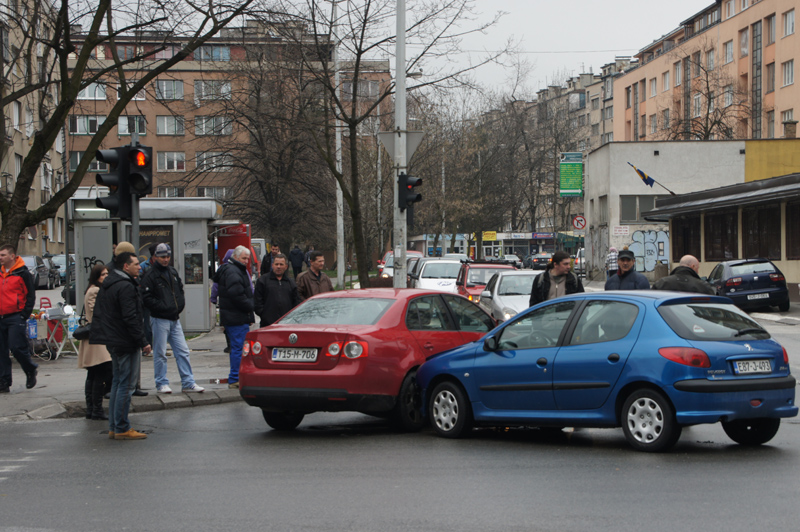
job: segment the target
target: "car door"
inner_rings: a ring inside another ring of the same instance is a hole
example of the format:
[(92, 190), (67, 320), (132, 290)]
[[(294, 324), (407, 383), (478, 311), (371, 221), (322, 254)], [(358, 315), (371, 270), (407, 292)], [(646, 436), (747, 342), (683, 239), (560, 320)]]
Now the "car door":
[(490, 292), (493, 296), (485, 300), (482, 296), (478, 304), (478, 305), (493, 316), (497, 320), (497, 315), (495, 312), (495, 308), (496, 306), (494, 302), (495, 296), (494, 290), (497, 285), (498, 278), (498, 274), (494, 274), (489, 281), (486, 286), (484, 290)]
[(414, 298), (410, 301), (406, 311), (406, 326), (420, 347), (425, 357), (465, 344), (462, 335), (453, 322), (452, 316), (438, 293)]
[(631, 302), (608, 300), (594, 300), (588, 302), (580, 311), (580, 315), (568, 332), (569, 340), (565, 342), (556, 356), (552, 372), (554, 393), (557, 406), (560, 410), (587, 410), (600, 408), (604, 404), (617, 381), (637, 340), (644, 314), (644, 307)]
[(723, 274), (724, 267), (722, 264), (718, 264), (712, 271), (708, 276), (707, 281), (715, 290), (718, 295), (722, 293), (721, 286), (721, 282)]
[(462, 344), (472, 342), (482, 338), (485, 334), (493, 329), (496, 325), (492, 317), (477, 305), (462, 297), (457, 296), (443, 295), (442, 297), (447, 304), (451, 312), (454, 322), (462, 337)]
[(576, 301), (555, 302), (510, 321), (497, 335), (498, 350), (492, 351), (478, 350), (471, 374), (472, 386), (477, 387), (477, 394), (470, 396), (478, 399), (489, 409), (502, 410), (549, 411), (557, 409), (553, 392), (552, 371), (553, 363), (559, 350), (558, 343), (562, 332), (576, 306)]

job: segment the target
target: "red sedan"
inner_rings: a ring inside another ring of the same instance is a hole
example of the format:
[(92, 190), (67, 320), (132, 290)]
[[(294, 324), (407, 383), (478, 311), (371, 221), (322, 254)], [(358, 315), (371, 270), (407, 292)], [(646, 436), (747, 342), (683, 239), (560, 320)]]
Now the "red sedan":
[(404, 430), (418, 430), (422, 424), (415, 383), (415, 371), (429, 356), (478, 339), (496, 326), (491, 316), (465, 298), (454, 294), (425, 290), (384, 288), (324, 293), (309, 299), (271, 326), (247, 333), (240, 369), (240, 394), (249, 405), (261, 408), (267, 425), (277, 430), (291, 430), (298, 426), (306, 414), (318, 411), (355, 411), (378, 416), (390, 416)]

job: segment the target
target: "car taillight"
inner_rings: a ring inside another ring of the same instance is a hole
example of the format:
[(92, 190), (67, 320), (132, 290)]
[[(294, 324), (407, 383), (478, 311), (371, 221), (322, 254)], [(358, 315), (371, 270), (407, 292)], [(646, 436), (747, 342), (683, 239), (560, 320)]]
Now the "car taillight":
[(326, 356), (337, 356), (340, 354), (341, 350), (341, 343), (339, 342), (335, 342), (330, 344), (327, 348), (326, 352)]
[(253, 342), (252, 341), (252, 345), (251, 349), (254, 355), (258, 355), (261, 351), (262, 349), (262, 345), (257, 341)]
[(773, 281), (785, 281), (785, 277), (781, 274), (777, 273), (771, 273), (770, 276), (770, 280)]
[(473, 295), (469, 294), (468, 296), (468, 300), (471, 301), (473, 301), (474, 298)]
[(737, 286), (741, 284), (742, 282), (742, 278), (740, 277), (735, 277), (737, 278), (733, 278), (729, 279), (726, 283), (726, 286)]
[(783, 355), (784, 363), (788, 364), (789, 363), (789, 359), (787, 349), (786, 351), (785, 347), (782, 347), (783, 351)]
[(665, 347), (658, 350), (659, 354), (663, 357), (674, 362), (692, 367), (707, 368), (712, 367), (707, 354), (701, 350), (695, 348), (681, 347)]
[(251, 347), (251, 343), (250, 341), (246, 341), (243, 343), (242, 356), (246, 356), (250, 353)]
[(366, 357), (368, 354), (368, 345), (366, 342), (356, 341), (350, 341), (344, 344), (344, 355), (348, 358), (353, 359), (361, 357)]

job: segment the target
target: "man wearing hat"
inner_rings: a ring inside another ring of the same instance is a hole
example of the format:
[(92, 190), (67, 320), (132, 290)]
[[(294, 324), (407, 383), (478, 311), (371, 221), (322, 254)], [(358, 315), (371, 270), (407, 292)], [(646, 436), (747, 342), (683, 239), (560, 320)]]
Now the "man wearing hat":
[(161, 243), (155, 249), (153, 266), (148, 269), (141, 281), (141, 289), (145, 307), (150, 311), (153, 338), (154, 375), (158, 393), (172, 393), (167, 376), (166, 345), (169, 341), (180, 374), (182, 391), (186, 393), (203, 392), (205, 389), (195, 383), (189, 358), (189, 351), (179, 319), (185, 304), (183, 285), (177, 271), (170, 266), (171, 250), (169, 244)]
[(642, 274), (636, 271), (634, 267), (635, 263), (635, 257), (633, 252), (628, 249), (624, 249), (619, 251), (617, 259), (618, 267), (616, 274), (610, 276), (606, 282), (605, 286), (605, 290), (645, 290), (650, 289), (650, 284), (646, 277)]

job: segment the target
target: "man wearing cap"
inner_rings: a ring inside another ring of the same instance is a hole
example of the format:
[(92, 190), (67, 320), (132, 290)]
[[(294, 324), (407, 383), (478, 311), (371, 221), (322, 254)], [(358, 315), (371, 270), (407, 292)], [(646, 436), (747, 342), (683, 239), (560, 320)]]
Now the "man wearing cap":
[(635, 257), (633, 252), (627, 249), (619, 251), (617, 260), (618, 264), (618, 269), (616, 274), (610, 276), (606, 282), (605, 286), (605, 290), (645, 290), (650, 289), (650, 284), (646, 277), (642, 274), (636, 271), (634, 267), (635, 263)]
[(153, 336), (153, 352), (155, 381), (158, 393), (172, 393), (167, 376), (166, 345), (168, 341), (172, 349), (181, 379), (182, 391), (186, 393), (203, 392), (205, 389), (195, 383), (189, 358), (189, 351), (179, 319), (185, 304), (183, 285), (177, 271), (170, 265), (171, 251), (169, 244), (159, 243), (155, 249), (153, 265), (146, 272), (141, 281), (141, 291), (145, 307), (150, 311)]

